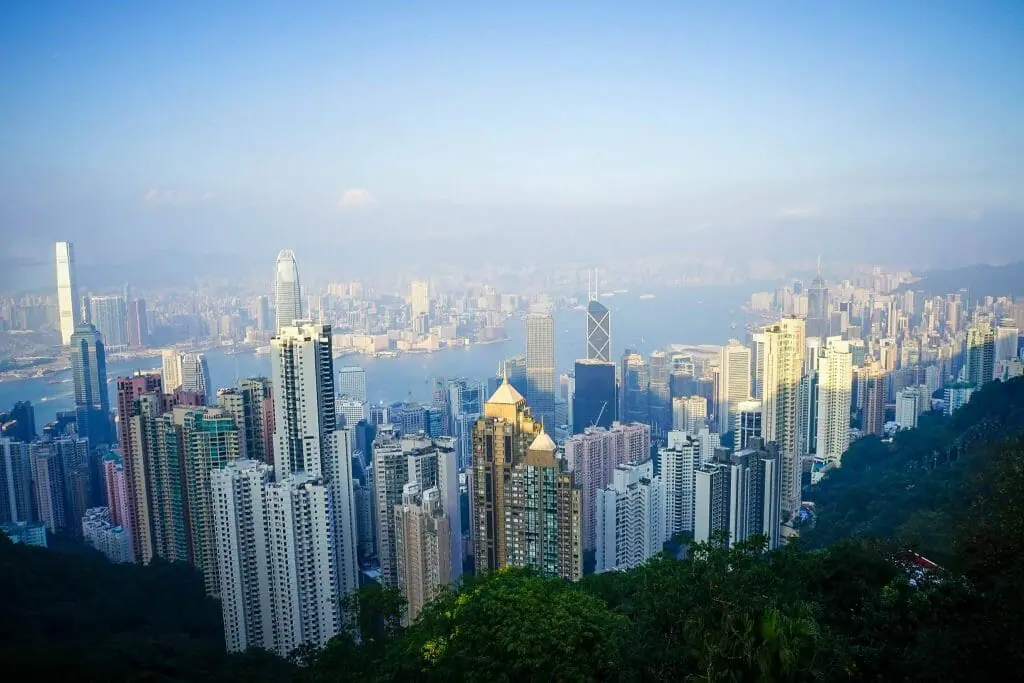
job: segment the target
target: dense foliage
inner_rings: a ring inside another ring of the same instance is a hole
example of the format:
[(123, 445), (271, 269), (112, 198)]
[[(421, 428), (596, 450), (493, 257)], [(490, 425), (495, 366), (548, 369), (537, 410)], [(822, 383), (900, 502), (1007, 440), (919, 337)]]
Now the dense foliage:
[[(5, 662), (52, 680), (102, 680), (487, 681), (951, 681), (1016, 680), (1024, 669), (1024, 563), (1024, 379), (988, 387), (953, 418), (926, 415), (919, 429), (899, 434), (890, 444), (870, 438), (857, 442), (844, 459), (844, 466), (811, 491), (818, 513), (816, 525), (803, 530), (801, 541), (773, 553), (752, 542), (729, 550), (703, 545), (691, 546), (686, 561), (662, 556), (635, 570), (588, 577), (576, 585), (512, 570), (475, 578), (428, 606), (413, 625), (402, 626), (403, 601), (394, 591), (370, 586), (346, 601), (349, 629), (321, 650), (304, 649), (289, 664), (264, 654), (222, 656), (217, 607), (202, 596), (201, 583), (185, 569), (161, 564), (150, 568), (112, 567), (94, 558), (74, 558), (0, 543), (0, 574), (14, 594), (4, 606), (0, 636)], [(944, 565), (942, 570), (921, 572), (907, 551), (913, 549)]]

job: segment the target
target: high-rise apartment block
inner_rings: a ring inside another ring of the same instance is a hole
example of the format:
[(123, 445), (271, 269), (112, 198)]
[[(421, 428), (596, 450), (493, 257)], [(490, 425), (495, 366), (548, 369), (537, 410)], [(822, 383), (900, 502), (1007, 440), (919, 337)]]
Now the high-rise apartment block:
[(496, 570), (506, 566), (531, 566), (543, 575), (577, 579), (582, 573), (580, 490), (573, 487), (571, 475), (556, 455), (557, 448), (533, 417), (525, 399), (506, 380), (485, 404), (483, 417), (476, 423), (473, 442), (472, 497), (472, 532), (476, 571)]
[(667, 445), (658, 450), (658, 473), (665, 490), (665, 514), (666, 536), (670, 538), (677, 533), (692, 532), (694, 528), (695, 482), (695, 471), (701, 466), (700, 442), (688, 434), (674, 431), (669, 433)]
[(412, 481), (404, 486), (401, 504), (393, 508), (396, 554), (397, 584), (407, 602), (407, 620), (413, 622), (425, 604), (439, 595), (442, 588), (450, 583), (452, 575), (451, 560), (452, 530), (450, 520), (443, 507), (440, 490), (434, 486), (422, 491), (418, 482)]
[(596, 572), (627, 570), (639, 566), (661, 551), (666, 539), (664, 487), (659, 477), (654, 476), (652, 460), (641, 463), (620, 465), (616, 467), (610, 484), (598, 490), (595, 503), (596, 531)]
[(819, 354), (817, 374), (817, 402), (816, 411), (817, 427), (815, 452), (817, 457), (835, 465), (839, 465), (843, 455), (849, 446), (850, 438), (851, 395), (853, 380), (853, 370), (852, 357), (848, 343), (836, 337), (828, 339), (827, 345)]
[(764, 342), (764, 377), (762, 402), (763, 412), (762, 428), (765, 440), (779, 444), (782, 461), (783, 492), (782, 499), (783, 511), (786, 517), (792, 516), (799, 509), (801, 486), (801, 455), (799, 451), (801, 418), (800, 411), (800, 387), (802, 375), (805, 331), (805, 323), (803, 319), (789, 317), (763, 330)]
[(81, 520), (81, 529), (84, 542), (102, 553), (112, 563), (124, 563), (132, 561), (131, 548), (127, 533), (122, 527), (112, 522), (109, 508), (104, 507), (88, 508)]
[(734, 427), (734, 450), (741, 450), (747, 448), (751, 438), (762, 438), (763, 434), (762, 425), (762, 404), (760, 400), (741, 401), (737, 407), (736, 421)]
[(301, 645), (324, 646), (341, 628), (339, 580), (334, 543), (337, 536), (329, 500), (332, 494), (323, 479), (300, 471), (274, 483), (270, 466), (250, 460), (239, 460), (211, 473), (218, 570), (221, 580), (221, 602), (227, 650), (233, 652), (258, 647), (286, 656)]
[(698, 428), (707, 418), (708, 414), (706, 397), (693, 395), (673, 398), (673, 430), (695, 433)]
[(728, 545), (744, 541), (755, 535), (764, 536), (769, 549), (779, 547), (781, 523), (780, 515), (781, 473), (779, 453), (774, 444), (764, 444), (761, 439), (752, 438), (749, 447), (731, 454), (724, 450), (718, 451), (713, 459), (697, 468), (694, 474), (695, 482), (694, 540), (699, 542), (710, 540), (719, 532), (728, 534)]
[(566, 440), (564, 447), (565, 461), (580, 492), (582, 511), (582, 546), (585, 553), (594, 550), (596, 542), (595, 508), (598, 491), (612, 483), (613, 475), (619, 465), (644, 462), (650, 458), (651, 448), (651, 429), (649, 425), (636, 423), (623, 425), (615, 422), (610, 430), (597, 427), (587, 428), (584, 433), (575, 435)]
[(37, 518), (34, 502), (32, 464), (30, 444), (7, 438), (0, 438), (0, 522), (35, 522)]

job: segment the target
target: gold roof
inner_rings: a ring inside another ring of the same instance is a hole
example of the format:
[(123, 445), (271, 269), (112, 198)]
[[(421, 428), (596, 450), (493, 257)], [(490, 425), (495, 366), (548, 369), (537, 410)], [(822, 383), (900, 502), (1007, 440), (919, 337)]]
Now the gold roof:
[(525, 400), (523, 396), (506, 380), (497, 389), (487, 402), (492, 404), (515, 405)]
[(534, 451), (542, 451), (555, 452), (557, 448), (556, 444), (546, 432), (541, 431), (530, 445), (529, 450)]

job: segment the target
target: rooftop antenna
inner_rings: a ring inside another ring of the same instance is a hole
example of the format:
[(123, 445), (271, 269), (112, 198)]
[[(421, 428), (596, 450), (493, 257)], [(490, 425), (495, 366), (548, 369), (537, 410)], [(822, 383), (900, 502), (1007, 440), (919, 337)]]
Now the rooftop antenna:
[(820, 254), (818, 254), (817, 259), (817, 273), (820, 277), (821, 273), (821, 261)]

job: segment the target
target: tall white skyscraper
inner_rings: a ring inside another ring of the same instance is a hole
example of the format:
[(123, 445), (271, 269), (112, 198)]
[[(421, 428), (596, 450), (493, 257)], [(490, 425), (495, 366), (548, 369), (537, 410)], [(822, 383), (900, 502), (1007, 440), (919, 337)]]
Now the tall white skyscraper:
[(305, 324), (300, 326), (286, 326), (270, 341), (275, 425), (274, 439), (274, 470), (277, 481), (281, 482), (301, 472), (312, 478), (323, 478), (330, 491), (329, 509), (334, 513), (332, 524), (339, 596), (358, 588), (357, 538), (351, 462), (351, 440), (347, 431), (337, 429), (335, 388), (330, 325)]
[(283, 328), (293, 326), (296, 320), (302, 319), (302, 302), (298, 268), (294, 253), (287, 249), (279, 252), (277, 259), (275, 271), (274, 288), (276, 303), (276, 328), (279, 334)]
[(816, 456), (838, 465), (850, 442), (850, 420), (853, 373), (852, 355), (848, 343), (837, 337), (830, 337), (825, 348), (820, 352), (818, 364)]
[(182, 386), (182, 354), (176, 350), (170, 349), (164, 349), (162, 353), (162, 389), (165, 394), (173, 394), (175, 390)]
[(781, 452), (782, 468), (782, 506), (784, 517), (789, 517), (799, 509), (801, 469), (799, 449), (800, 411), (800, 385), (803, 363), (805, 323), (803, 319), (788, 317), (775, 324), (764, 329), (764, 375), (762, 405), (763, 412), (762, 428), (765, 441), (778, 443)]
[(694, 527), (695, 483), (695, 473), (701, 462), (699, 441), (682, 432), (673, 431), (668, 434), (668, 444), (659, 450), (660, 477), (665, 489), (665, 515), (666, 537), (670, 538), (676, 533), (693, 531)]
[(739, 402), (751, 399), (751, 351), (737, 340), (731, 339), (722, 349), (720, 355), (720, 371), (716, 413), (719, 434), (724, 434), (733, 428)]
[(211, 473), (211, 486), (226, 647), (231, 652), (260, 647), (285, 656), (303, 643), (321, 647), (341, 629), (339, 580), (334, 543), (337, 537), (330, 512), (330, 488), (323, 479), (299, 472), (280, 482), (271, 482), (271, 467), (253, 460), (239, 460)]
[(56, 270), (58, 307), (62, 345), (68, 345), (77, 325), (81, 322), (75, 265), (74, 250), (71, 242), (56, 242)]
[(654, 477), (651, 459), (643, 463), (619, 465), (614, 471), (611, 484), (597, 492), (596, 507), (596, 572), (631, 569), (640, 565), (662, 550), (663, 542), (667, 540), (665, 523), (664, 486), (659, 477)]
[(555, 341), (553, 316), (542, 313), (532, 313), (526, 317), (527, 404), (531, 409), (534, 418), (548, 425), (554, 425), (555, 375)]

